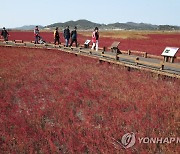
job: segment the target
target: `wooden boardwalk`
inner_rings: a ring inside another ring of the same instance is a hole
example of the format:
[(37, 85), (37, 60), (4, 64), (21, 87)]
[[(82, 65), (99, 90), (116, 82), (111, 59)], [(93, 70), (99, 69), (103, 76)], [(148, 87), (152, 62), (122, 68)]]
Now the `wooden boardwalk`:
[(82, 47), (75, 48), (73, 47), (64, 47), (64, 45), (55, 45), (50, 43), (42, 44), (36, 44), (29, 42), (25, 42), (21, 40), (17, 40), (13, 41), (7, 41), (9, 42), (0, 41), (0, 46), (11, 47), (17, 47), (34, 48), (49, 49), (53, 49), (63, 51), (69, 53), (73, 53), (71, 54), (86, 56), (98, 59), (101, 62), (106, 62), (121, 65), (126, 67), (129, 69), (133, 68), (134, 69), (138, 69), (147, 71), (161, 75), (180, 79), (180, 63), (175, 63), (163, 62), (163, 60), (154, 58), (146, 58), (141, 56), (131, 55), (125, 54), (113, 53), (109, 51), (105, 51), (101, 50), (97, 51), (92, 50)]

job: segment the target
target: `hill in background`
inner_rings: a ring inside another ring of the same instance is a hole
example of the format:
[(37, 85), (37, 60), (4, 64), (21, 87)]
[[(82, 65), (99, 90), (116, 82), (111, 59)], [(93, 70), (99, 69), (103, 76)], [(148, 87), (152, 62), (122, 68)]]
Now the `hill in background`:
[(86, 20), (78, 20), (76, 21), (70, 21), (62, 23), (56, 23), (46, 26), (46, 28), (49, 28), (60, 27), (64, 29), (67, 25), (71, 27), (73, 27), (77, 26), (79, 30), (80, 29), (86, 30), (90, 29), (94, 29), (94, 27), (102, 27), (106, 25), (104, 24), (100, 24), (96, 23)]
[(155, 25), (143, 23), (133, 23), (135, 22), (119, 23), (120, 22), (109, 24), (102, 24), (96, 23), (86, 20), (78, 20), (76, 21), (70, 21), (62, 23), (56, 23), (49, 25), (45, 26), (45, 28), (51, 28), (60, 27), (64, 29), (67, 25), (71, 27), (71, 28), (77, 26), (79, 30), (80, 29), (85, 30), (94, 29), (94, 27), (99, 27), (101, 29), (114, 29), (131, 30), (180, 30), (180, 28), (179, 26), (163, 25)]
[[(135, 22), (119, 23), (120, 22), (109, 24), (101, 24), (93, 22), (86, 20), (78, 20), (76, 21), (69, 21), (62, 23), (61, 22), (57, 23), (56, 23), (49, 25), (42, 27), (44, 26), (39, 25), (40, 29), (51, 29), (49, 30), (56, 28), (54, 27), (59, 27), (62, 29), (64, 29), (67, 25), (71, 27), (70, 28), (77, 26), (79, 30), (91, 30), (95, 28), (96, 27), (98, 27), (103, 30), (113, 30), (117, 29), (126, 30), (166, 30), (171, 31), (176, 30), (180, 30), (180, 26), (164, 25), (155, 25), (143, 23), (133, 23)], [(28, 25), (16, 28), (14, 29), (23, 30), (33, 30), (36, 25)]]
[[(38, 25), (25, 25), (25, 26), (15, 28), (15, 29), (20, 30), (33, 30), (35, 27), (36, 26)], [(38, 26), (41, 30), (42, 28), (43, 30), (44, 26), (39, 25)]]

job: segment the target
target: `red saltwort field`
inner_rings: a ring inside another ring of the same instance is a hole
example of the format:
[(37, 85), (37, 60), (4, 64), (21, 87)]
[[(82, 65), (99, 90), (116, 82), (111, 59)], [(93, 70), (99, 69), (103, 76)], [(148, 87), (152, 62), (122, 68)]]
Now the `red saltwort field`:
[[(179, 137), (180, 131), (180, 118), (179, 114), (180, 102), (180, 80), (167, 80), (161, 79), (149, 73), (138, 71), (128, 71), (124, 68), (104, 63), (100, 63), (96, 60), (85, 57), (81, 57), (54, 50), (0, 47), (0, 149), (1, 153), (100, 153), (178, 153), (180, 150), (180, 145), (175, 143), (153, 144), (141, 144), (136, 141), (133, 147), (126, 149), (120, 144), (122, 136), (129, 132), (134, 132), (137, 137)], [(22, 32), (18, 39), (22, 39)], [(30, 34), (27, 36), (31, 39)]]
[[(120, 49), (123, 50), (131, 50), (144, 51), (150, 54), (158, 55), (160, 56), (162, 52), (167, 46), (174, 47), (180, 47), (180, 33), (154, 32), (147, 32), (121, 31), (113, 32), (109, 31), (105, 31), (101, 32), (100, 30), (100, 39), (99, 43), (100, 47), (110, 47), (113, 42), (115, 41), (119, 41), (121, 42)], [(34, 38), (33, 32), (12, 32), (14, 31), (10, 32), (10, 40), (20, 39), (21, 40), (31, 41), (35, 39)], [(91, 32), (82, 32), (82, 30), (78, 36), (78, 43), (83, 44), (87, 38), (91, 40)], [(41, 36), (48, 42), (53, 42), (53, 32), (41, 32)], [(61, 42), (64, 42), (63, 36), (61, 32)], [(178, 53), (178, 56), (180, 56), (180, 53)]]

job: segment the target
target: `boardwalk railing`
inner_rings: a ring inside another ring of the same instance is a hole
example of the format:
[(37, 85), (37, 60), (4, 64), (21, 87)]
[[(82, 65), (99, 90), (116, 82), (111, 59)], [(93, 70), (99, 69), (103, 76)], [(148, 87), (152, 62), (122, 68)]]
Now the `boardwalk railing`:
[[(130, 67), (141, 69), (145, 69), (143, 68), (154, 70), (160, 71), (162, 72), (163, 71), (163, 74), (167, 74), (167, 76), (174, 76), (178, 78), (180, 78), (180, 76), (178, 73), (174, 75), (173, 74), (175, 73), (171, 73), (171, 75), (168, 75), (169, 72), (165, 72), (162, 70), (167, 70), (167, 68), (170, 68), (172, 70), (178, 70), (180, 73), (180, 64), (174, 63), (163, 62), (163, 57), (159, 58), (161, 56), (155, 56), (153, 55), (152, 57), (157, 59), (160, 59), (160, 61), (158, 60), (156, 62), (152, 62), (145, 59), (152, 56), (148, 54), (146, 52), (132, 51), (131, 50), (125, 51), (121, 51), (121, 53), (118, 53), (106, 52), (104, 48), (102, 48), (98, 51), (93, 50), (85, 48), (81, 46), (77, 48), (73, 47), (65, 47), (65, 45), (63, 44), (59, 45), (55, 45), (50, 43), (42, 44), (34, 44), (34, 43), (21, 40), (8, 41), (6, 42), (2, 41), (2, 39), (0, 40), (1, 44), (1, 45), (8, 46), (26, 47), (33, 48), (39, 48), (52, 49), (56, 49), (64, 51), (70, 53), (74, 53), (72, 54), (79, 55), (77, 54), (93, 57), (98, 59), (101, 61), (107, 61), (113, 63), (124, 65)], [(144, 60), (143, 58), (141, 57), (144, 57)]]
[[(130, 55), (134, 55), (141, 56), (147, 58), (153, 58), (161, 60), (163, 60), (163, 57), (161, 56), (153, 55), (146, 52), (142, 51), (129, 50), (127, 51), (121, 50), (121, 53)], [(13, 40), (13, 42), (17, 44), (18, 42), (20, 46), (21, 45), (22, 45), (21, 43), (34, 43), (34, 41), (28, 42), (29, 41), (17, 40)], [(110, 46), (109, 48), (105, 47), (101, 48), (99, 48), (99, 50), (106, 51), (106, 50), (110, 51), (111, 50)], [(175, 57), (176, 60), (180, 61), (180, 57)], [(4, 40), (2, 39), (0, 39), (0, 42), (4, 42)], [(79, 46), (83, 48), (84, 48), (84, 45)], [(51, 44), (53, 44), (53, 42), (48, 43)], [(35, 45), (38, 46), (43, 46), (41, 45)], [(91, 46), (92, 45), (88, 46), (91, 47)], [(27, 44), (23, 44), (25, 45)]]

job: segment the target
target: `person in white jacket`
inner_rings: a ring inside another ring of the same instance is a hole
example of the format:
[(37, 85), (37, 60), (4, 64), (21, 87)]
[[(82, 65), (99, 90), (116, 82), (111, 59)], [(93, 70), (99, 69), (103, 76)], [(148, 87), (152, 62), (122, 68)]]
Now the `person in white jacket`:
[(93, 51), (96, 46), (96, 51), (98, 51), (99, 37), (98, 27), (95, 27), (95, 28), (92, 34), (92, 42), (93, 44), (91, 49), (92, 49)]

